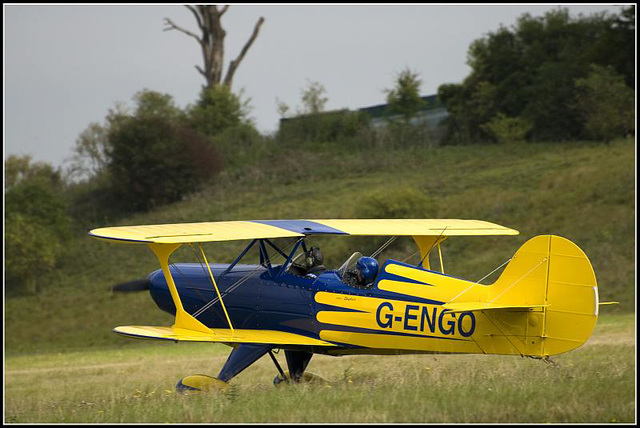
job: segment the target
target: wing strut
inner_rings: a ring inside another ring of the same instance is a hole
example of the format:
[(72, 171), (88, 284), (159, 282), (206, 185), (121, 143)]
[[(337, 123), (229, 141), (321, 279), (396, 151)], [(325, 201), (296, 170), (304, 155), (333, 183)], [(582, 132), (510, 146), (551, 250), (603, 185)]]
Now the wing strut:
[(168, 263), (170, 255), (183, 244), (178, 243), (170, 244), (160, 244), (152, 243), (148, 245), (158, 259), (166, 280), (174, 303), (176, 308), (176, 318), (173, 326), (175, 330), (179, 328), (184, 329), (193, 330), (211, 335), (211, 330), (191, 315), (185, 311), (170, 271)]
[(201, 243), (197, 243), (201, 252), (204, 262), (207, 267), (210, 278), (215, 289), (223, 309), (230, 328), (233, 336), (234, 334), (234, 329), (229, 316), (227, 310), (220, 293), (209, 265)]
[(443, 274), (445, 273), (444, 269), (442, 252), (441, 251), (441, 246), (439, 241), (437, 245), (438, 249), (439, 258), (440, 262), (441, 272)]

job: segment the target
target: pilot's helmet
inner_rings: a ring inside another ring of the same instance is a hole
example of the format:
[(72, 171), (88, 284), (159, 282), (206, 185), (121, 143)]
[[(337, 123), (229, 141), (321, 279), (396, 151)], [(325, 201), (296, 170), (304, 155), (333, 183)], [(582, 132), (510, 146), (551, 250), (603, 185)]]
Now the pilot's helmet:
[(375, 258), (365, 256), (359, 259), (356, 264), (356, 268), (363, 280), (366, 285), (373, 282), (378, 272), (379, 267), (378, 263)]

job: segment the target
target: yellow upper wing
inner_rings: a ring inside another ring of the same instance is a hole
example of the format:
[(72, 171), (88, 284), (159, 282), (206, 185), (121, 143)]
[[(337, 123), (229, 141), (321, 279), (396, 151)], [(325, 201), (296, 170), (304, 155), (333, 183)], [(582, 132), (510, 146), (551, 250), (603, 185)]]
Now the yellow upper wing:
[(266, 239), (270, 238), (304, 236), (303, 234), (289, 231), (273, 226), (247, 221), (229, 221), (227, 222), (210, 222), (130, 226), (100, 228), (91, 230), (89, 234), (95, 238), (134, 243), (179, 243), (202, 242), (223, 241), (253, 239)]
[(111, 227), (93, 229), (88, 233), (95, 238), (122, 242), (170, 244), (256, 239), (291, 237), (319, 234), (383, 236), (436, 236), (517, 235), (519, 231), (485, 221), (452, 219), (331, 219), (327, 220), (277, 220), (231, 221)]

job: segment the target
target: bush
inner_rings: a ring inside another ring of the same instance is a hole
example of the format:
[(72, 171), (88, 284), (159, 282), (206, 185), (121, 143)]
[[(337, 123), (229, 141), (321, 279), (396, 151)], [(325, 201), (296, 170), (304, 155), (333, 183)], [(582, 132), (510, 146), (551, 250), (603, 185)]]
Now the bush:
[[(353, 210), (353, 217), (364, 219), (411, 219), (436, 218), (438, 209), (436, 202), (415, 188), (403, 186), (392, 186), (379, 188), (365, 192), (355, 200), (356, 205)], [(388, 240), (389, 236), (367, 236), (354, 238), (349, 242), (345, 242), (338, 246), (336, 251), (346, 255), (349, 249), (356, 247), (364, 254), (372, 254)], [(397, 240), (393, 247), (406, 246), (399, 252), (404, 253), (414, 244), (408, 244), (407, 240)], [(387, 251), (392, 251), (392, 247)]]
[(533, 126), (526, 119), (519, 117), (509, 117), (501, 113), (500, 113), (487, 123), (481, 126), (481, 129), (493, 136), (499, 144), (520, 143), (524, 143), (527, 135)]
[(215, 148), (210, 141), (194, 130), (166, 120), (164, 117), (127, 117), (121, 119), (110, 135), (111, 144), (108, 169), (111, 177), (111, 192), (118, 202), (121, 212), (142, 211), (160, 205), (180, 200), (183, 196), (196, 190), (207, 180), (220, 171), (221, 161)]
[(237, 126), (229, 128), (211, 139), (215, 142), (217, 149), (223, 154), (225, 161), (225, 168), (240, 168), (244, 167), (248, 164), (254, 163), (266, 155), (271, 147), (272, 138), (266, 137), (259, 133), (252, 124), (244, 123)]
[(366, 192), (360, 198), (355, 213), (357, 218), (399, 219), (408, 218), (431, 218), (435, 216), (437, 212), (435, 201), (414, 188), (401, 186), (403, 187), (392, 187)]
[(215, 136), (223, 132), (227, 129), (239, 126), (246, 118), (248, 111), (248, 107), (247, 102), (243, 103), (240, 98), (235, 94), (226, 86), (221, 85), (208, 88), (204, 88), (200, 94), (200, 98), (197, 104), (189, 108), (187, 112), (189, 125), (206, 136)]
[(360, 132), (368, 127), (368, 118), (363, 113), (346, 110), (335, 111), (295, 117), (281, 120), (280, 128), (278, 134), (278, 141), (283, 143), (292, 145), (311, 142), (318, 143), (336, 142), (357, 137)]

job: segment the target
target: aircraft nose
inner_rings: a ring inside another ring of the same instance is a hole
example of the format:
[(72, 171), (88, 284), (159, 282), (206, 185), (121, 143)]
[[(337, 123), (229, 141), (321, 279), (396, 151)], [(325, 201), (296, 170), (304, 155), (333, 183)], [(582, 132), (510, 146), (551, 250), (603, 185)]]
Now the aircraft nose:
[(176, 310), (170, 291), (163, 273), (161, 269), (159, 269), (148, 275), (149, 285), (149, 291), (152, 298), (158, 307), (162, 310), (171, 314), (175, 314)]

